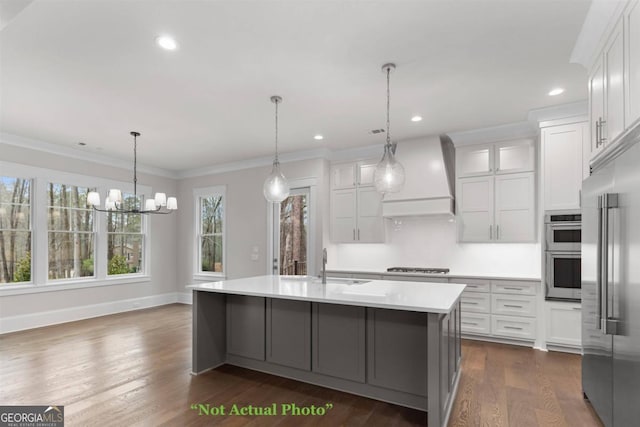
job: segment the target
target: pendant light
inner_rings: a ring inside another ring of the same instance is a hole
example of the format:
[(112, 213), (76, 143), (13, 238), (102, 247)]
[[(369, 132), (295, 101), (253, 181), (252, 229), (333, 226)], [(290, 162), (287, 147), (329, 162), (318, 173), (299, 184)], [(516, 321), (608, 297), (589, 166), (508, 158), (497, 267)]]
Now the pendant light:
[(278, 156), (278, 106), (282, 101), (282, 97), (275, 95), (270, 98), (271, 102), (275, 104), (275, 156), (271, 172), (264, 182), (263, 191), (265, 197), (268, 202), (279, 203), (286, 199), (289, 195), (289, 185), (285, 177), (281, 171)]
[(383, 157), (376, 167), (374, 174), (374, 182), (376, 190), (382, 194), (398, 192), (402, 189), (405, 181), (405, 175), (404, 168), (395, 158), (395, 151), (396, 145), (391, 143), (390, 126), (390, 91), (389, 87), (391, 71), (395, 70), (396, 66), (392, 63), (388, 63), (382, 66), (382, 71), (387, 73), (387, 102), (386, 111), (387, 115), (386, 126), (386, 142)]

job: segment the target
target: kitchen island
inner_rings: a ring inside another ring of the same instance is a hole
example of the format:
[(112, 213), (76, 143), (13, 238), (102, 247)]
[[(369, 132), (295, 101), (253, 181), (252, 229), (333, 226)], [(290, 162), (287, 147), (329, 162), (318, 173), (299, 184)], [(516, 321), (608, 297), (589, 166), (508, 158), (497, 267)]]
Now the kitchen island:
[(319, 279), (306, 276), (261, 276), (249, 278), (188, 285), (193, 291), (193, 349), (192, 372), (198, 374), (225, 364), (240, 366), (426, 411), (429, 426), (445, 425), (453, 402), (460, 372), (460, 297), (466, 285), (382, 280), (329, 279), (325, 285)]

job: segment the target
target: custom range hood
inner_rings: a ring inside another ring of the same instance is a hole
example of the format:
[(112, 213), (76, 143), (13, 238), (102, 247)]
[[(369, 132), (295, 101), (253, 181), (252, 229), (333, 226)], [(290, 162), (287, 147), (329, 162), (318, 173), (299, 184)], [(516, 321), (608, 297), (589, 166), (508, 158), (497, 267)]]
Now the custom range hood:
[(392, 218), (399, 217), (434, 215), (453, 216), (454, 212), (455, 190), (455, 150), (452, 140), (446, 135), (425, 137), (397, 143), (395, 157), (404, 166), (406, 179), (403, 189), (397, 193), (388, 193), (384, 195), (382, 206), (384, 217)]

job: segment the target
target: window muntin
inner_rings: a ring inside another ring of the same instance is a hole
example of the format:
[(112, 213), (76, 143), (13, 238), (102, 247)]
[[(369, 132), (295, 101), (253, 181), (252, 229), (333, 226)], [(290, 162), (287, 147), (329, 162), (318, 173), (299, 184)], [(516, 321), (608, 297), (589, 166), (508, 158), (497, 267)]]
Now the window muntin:
[(31, 221), (31, 195), (32, 181), (28, 179), (5, 176), (0, 176), (0, 283), (32, 282), (31, 248), (32, 244)]
[(75, 279), (95, 276), (94, 262), (95, 250), (95, 233), (94, 214), (93, 210), (87, 207), (87, 196), (91, 188), (49, 182), (47, 186), (47, 218), (48, 240), (48, 280)]
[[(107, 262), (107, 274), (111, 276), (123, 274), (142, 274), (144, 271), (144, 252), (145, 238), (144, 233), (143, 218), (141, 214), (137, 213), (109, 212), (107, 215), (107, 233), (108, 237)], [(143, 197), (139, 195), (137, 197), (132, 194), (122, 193), (124, 208), (129, 210), (139, 208), (143, 205)]]
[(198, 214), (199, 222), (198, 226), (199, 234), (199, 273), (224, 273), (224, 194), (213, 194), (211, 195), (198, 197)]

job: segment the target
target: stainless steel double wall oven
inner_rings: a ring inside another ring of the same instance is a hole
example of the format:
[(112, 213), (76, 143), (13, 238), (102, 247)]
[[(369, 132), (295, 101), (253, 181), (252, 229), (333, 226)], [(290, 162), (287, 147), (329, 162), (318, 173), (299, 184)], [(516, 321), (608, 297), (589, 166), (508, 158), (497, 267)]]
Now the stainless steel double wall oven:
[(581, 244), (582, 236), (581, 215), (580, 211), (548, 211), (545, 216), (545, 232), (546, 298), (554, 300), (569, 300), (580, 301), (581, 297)]

